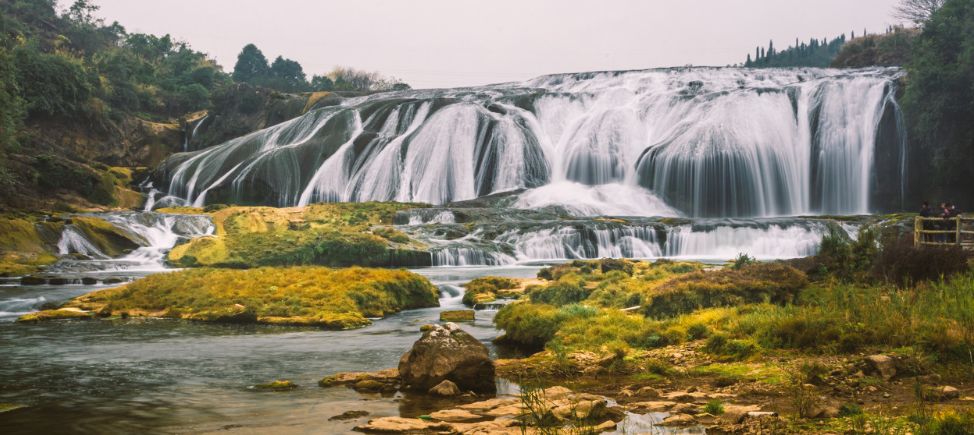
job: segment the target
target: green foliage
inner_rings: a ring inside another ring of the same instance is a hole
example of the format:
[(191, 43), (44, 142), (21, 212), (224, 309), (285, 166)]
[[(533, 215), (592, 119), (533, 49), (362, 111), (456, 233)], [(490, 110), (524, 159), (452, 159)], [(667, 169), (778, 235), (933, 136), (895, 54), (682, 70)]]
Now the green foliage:
[(571, 319), (583, 319), (592, 317), (599, 313), (597, 309), (580, 305), (570, 305), (559, 308), (548, 305), (516, 303), (504, 306), (497, 314), (494, 321), (498, 327), (506, 332), (499, 340), (534, 348), (540, 348), (553, 339), (560, 326), (565, 322)]
[(822, 239), (816, 261), (821, 268), (820, 273), (830, 274), (840, 279), (848, 281), (867, 279), (870, 275), (873, 263), (879, 252), (878, 234), (874, 228), (867, 227), (860, 230), (858, 238), (852, 242), (843, 230), (833, 227)]
[(723, 334), (714, 334), (707, 339), (704, 350), (724, 361), (738, 361), (746, 359), (757, 352), (758, 347), (753, 341), (742, 339), (732, 339)]
[(926, 175), (917, 178), (916, 192), (945, 197), (971, 198), (970, 174), (974, 173), (974, 89), (971, 85), (974, 81), (974, 2), (966, 0), (947, 0), (922, 28), (922, 32), (916, 39), (911, 61), (908, 65), (908, 84), (902, 103), (910, 129), (910, 137), (914, 144), (916, 155), (924, 156), (912, 170)]
[[(16, 132), (20, 129), (24, 115), (24, 102), (20, 95), (20, 91), (17, 80), (18, 72), (13, 57), (0, 45), (0, 168), (2, 168), (4, 152), (17, 144)], [(0, 188), (7, 184), (0, 180)]]
[(233, 79), (238, 82), (256, 83), (260, 80), (262, 80), (269, 76), (270, 70), (267, 59), (262, 52), (253, 44), (246, 44), (238, 56), (232, 75)]
[(752, 264), (756, 263), (756, 260), (752, 257), (745, 253), (740, 253), (737, 258), (733, 261), (731, 265), (731, 269), (736, 270), (740, 270), (745, 267)]
[(518, 281), (510, 278), (489, 276), (477, 278), (464, 285), (465, 289), (463, 299), (463, 303), (469, 306), (473, 306), (479, 303), (490, 302), (504, 294), (504, 290), (516, 289), (519, 285)]
[(710, 401), (705, 405), (704, 410), (707, 413), (716, 416), (724, 414), (724, 406), (722, 402), (715, 399)]
[(813, 38), (808, 43), (795, 41), (795, 45), (779, 52), (775, 49), (773, 41), (769, 44), (768, 48), (758, 47), (753, 58), (749, 55), (744, 63), (745, 67), (757, 68), (782, 67), (828, 67), (846, 42), (846, 36), (842, 35), (829, 41), (825, 39), (820, 40)]
[(919, 429), (915, 432), (919, 435), (974, 435), (974, 411), (968, 410), (959, 411), (951, 410), (940, 413), (921, 423)]
[(545, 286), (538, 286), (534, 287), (528, 291), (528, 295), (532, 303), (547, 304), (556, 306), (560, 306), (578, 303), (583, 301), (589, 297), (590, 291), (583, 287), (580, 281), (564, 278), (556, 282)]
[(65, 190), (76, 192), (92, 202), (104, 205), (114, 205), (116, 201), (115, 194), (115, 177), (109, 172), (97, 171), (88, 166), (49, 154), (43, 154), (35, 158), (32, 165), (34, 180), (30, 180), (42, 189), (54, 192)]
[(94, 77), (89, 74), (80, 60), (57, 54), (48, 54), (30, 47), (18, 47), (13, 53), (17, 76), (16, 81), (21, 92), (21, 97), (26, 103), (27, 112), (31, 116), (68, 117), (83, 115), (86, 104), (93, 94), (94, 84)]
[(913, 42), (918, 33), (916, 30), (899, 27), (889, 28), (886, 34), (878, 35), (870, 35), (852, 40), (843, 45), (840, 51), (830, 65), (837, 68), (860, 68), (874, 66), (903, 66), (909, 63), (913, 50)]

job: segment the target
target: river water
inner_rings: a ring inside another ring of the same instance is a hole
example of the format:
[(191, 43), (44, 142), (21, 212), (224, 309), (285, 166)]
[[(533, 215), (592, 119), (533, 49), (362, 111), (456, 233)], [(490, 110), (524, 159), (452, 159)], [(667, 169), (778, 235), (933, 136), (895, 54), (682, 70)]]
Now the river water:
[[(344, 388), (320, 389), (316, 384), (322, 377), (342, 371), (372, 371), (396, 366), (401, 355), (421, 336), (420, 325), (436, 322), (441, 311), (463, 307), (456, 287), (476, 277), (488, 275), (532, 277), (539, 266), (509, 266), (417, 269), (442, 289), (441, 307), (408, 311), (377, 320), (369, 327), (347, 331), (328, 331), (311, 328), (221, 325), (154, 319), (47, 322), (36, 324), (16, 324), (12, 315), (0, 321), (0, 403), (26, 404), (27, 408), (0, 414), (0, 433), (202, 433), (211, 432), (266, 433), (344, 433), (363, 421), (338, 422), (327, 419), (349, 410), (366, 410), (373, 416), (418, 416), (436, 409), (437, 404), (424, 397), (363, 395)], [(97, 288), (83, 285), (30, 287), (9, 285), (0, 288), (0, 307), (10, 307), (18, 300), (39, 300), (56, 303)], [(485, 343), (496, 358), (498, 351), (490, 341), (500, 333), (492, 325), (494, 311), (478, 310), (475, 321), (462, 327)], [(290, 379), (302, 387), (292, 392), (257, 392), (248, 387), (276, 379)]]

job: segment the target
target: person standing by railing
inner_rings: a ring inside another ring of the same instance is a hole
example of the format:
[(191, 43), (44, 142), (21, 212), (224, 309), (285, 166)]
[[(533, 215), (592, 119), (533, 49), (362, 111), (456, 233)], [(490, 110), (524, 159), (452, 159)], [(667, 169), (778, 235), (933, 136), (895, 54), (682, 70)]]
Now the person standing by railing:
[[(918, 214), (921, 218), (927, 218), (932, 217), (933, 211), (930, 206), (928, 201), (923, 201), (920, 209)], [(920, 240), (922, 242), (929, 242), (927, 235), (921, 232), (926, 229), (926, 222), (921, 219), (919, 222), (920, 231), (921, 229)]]
[(948, 201), (944, 203), (943, 208), (942, 216), (945, 221), (945, 225), (944, 226), (946, 231), (951, 231), (951, 233), (945, 234), (944, 241), (951, 243), (958, 243), (956, 232), (958, 223), (957, 218), (959, 215), (959, 211), (957, 210), (955, 205)]

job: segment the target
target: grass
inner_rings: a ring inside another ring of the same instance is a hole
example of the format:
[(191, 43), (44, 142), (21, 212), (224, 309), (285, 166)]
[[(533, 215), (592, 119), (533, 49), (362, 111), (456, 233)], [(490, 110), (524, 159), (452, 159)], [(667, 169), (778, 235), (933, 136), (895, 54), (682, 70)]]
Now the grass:
[(56, 254), (56, 245), (60, 232), (63, 227), (63, 222), (41, 222), (34, 216), (10, 215), (0, 215), (0, 276), (20, 276), (36, 272), (40, 267), (54, 263), (57, 259)]
[(344, 329), (369, 325), (369, 317), (381, 317), (405, 309), (436, 306), (438, 302), (437, 289), (423, 277), (404, 270), (370, 269), (360, 268), (332, 269), (320, 267), (292, 267), (288, 268), (263, 268), (244, 270), (220, 269), (197, 269), (153, 275), (121, 287), (92, 293), (72, 300), (67, 306), (109, 315), (152, 316), (205, 321), (317, 326), (334, 329)]
[(497, 277), (490, 276), (477, 278), (464, 285), (465, 291), (463, 298), (463, 303), (468, 306), (473, 306), (480, 303), (486, 303), (494, 301), (499, 297), (510, 297), (512, 293), (503, 290), (512, 290), (519, 287), (519, 282), (514, 279), (503, 277)]
[(419, 204), (378, 203), (337, 203), (333, 204), (317, 204), (304, 208), (224, 207), (211, 213), (216, 229), (215, 236), (198, 238), (172, 249), (167, 258), (170, 262), (183, 267), (247, 267), (303, 265), (350, 266), (354, 265), (367, 266), (422, 265), (431, 261), (424, 245), (412, 240), (405, 234), (391, 227), (395, 215), (398, 211), (424, 206)]

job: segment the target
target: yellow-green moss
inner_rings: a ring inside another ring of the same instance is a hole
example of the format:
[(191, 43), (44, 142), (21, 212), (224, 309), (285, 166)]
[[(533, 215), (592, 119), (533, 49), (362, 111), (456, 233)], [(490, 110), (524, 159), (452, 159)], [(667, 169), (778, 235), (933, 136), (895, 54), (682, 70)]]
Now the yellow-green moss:
[(495, 300), (499, 297), (509, 297), (514, 296), (514, 293), (504, 291), (518, 288), (520, 284), (518, 280), (512, 278), (488, 276), (477, 278), (464, 285), (465, 291), (463, 298), (463, 303), (469, 306), (473, 306), (477, 304), (491, 302)]
[(40, 267), (54, 263), (57, 259), (55, 254), (56, 244), (63, 226), (63, 222), (39, 222), (35, 216), (0, 216), (0, 276), (18, 276), (36, 272)]
[(24, 315), (17, 319), (18, 322), (27, 323), (42, 321), (57, 320), (64, 320), (69, 319), (73, 320), (86, 319), (91, 319), (96, 316), (93, 312), (81, 310), (82, 309), (68, 307), (59, 309), (41, 311)]
[[(368, 317), (381, 317), (405, 309), (437, 306), (438, 290), (425, 278), (404, 270), (354, 268), (334, 269), (319, 267), (291, 267), (287, 268), (263, 268), (244, 270), (222, 269), (196, 269), (153, 275), (121, 287), (96, 292), (72, 300), (65, 306), (99, 312), (109, 315), (151, 316), (213, 322), (255, 323), (316, 326), (335, 329), (353, 328), (369, 324)], [(37, 313), (40, 321), (50, 312)]]
[(383, 266), (412, 263), (410, 259), (428, 258), (428, 254), (420, 255), (427, 247), (412, 240), (405, 234), (390, 227), (397, 212), (423, 205), (391, 203), (339, 203), (335, 204), (316, 204), (305, 208), (229, 207), (211, 213), (215, 227), (214, 236), (194, 240), (171, 251), (167, 260), (181, 266), (237, 266), (252, 267), (311, 264), (333, 266), (361, 265), (366, 266)]
[(270, 391), (287, 391), (297, 389), (298, 385), (293, 382), (289, 380), (274, 380), (274, 381), (262, 384), (258, 384), (253, 387), (257, 390)]
[(466, 322), (475, 320), (475, 314), (474, 310), (452, 310), (450, 311), (444, 311), (440, 313), (440, 321), (447, 322)]

